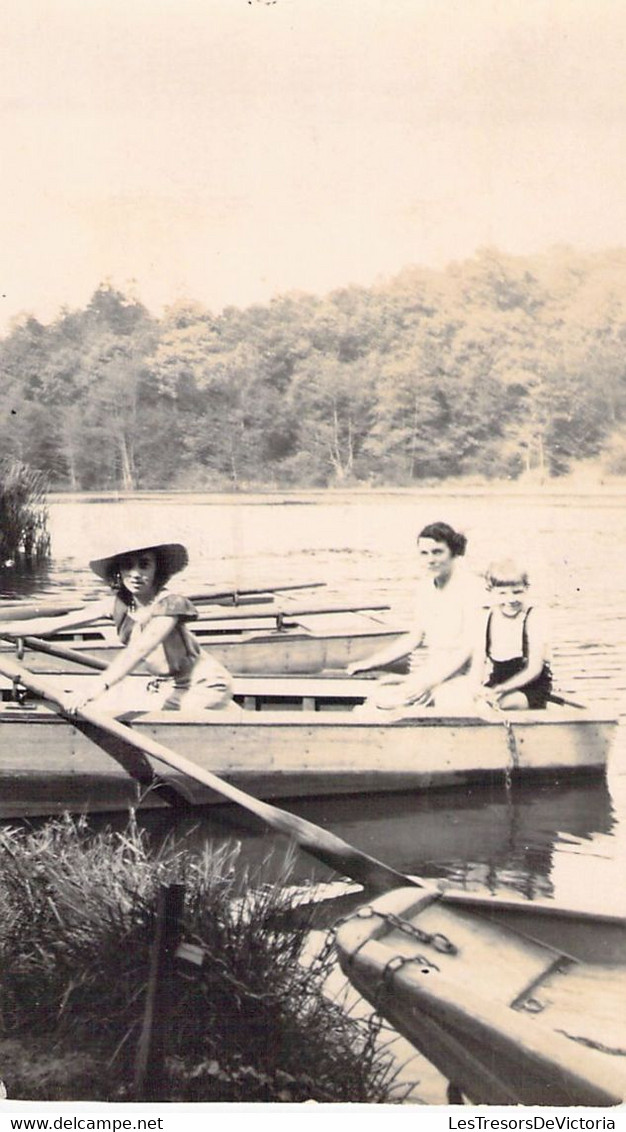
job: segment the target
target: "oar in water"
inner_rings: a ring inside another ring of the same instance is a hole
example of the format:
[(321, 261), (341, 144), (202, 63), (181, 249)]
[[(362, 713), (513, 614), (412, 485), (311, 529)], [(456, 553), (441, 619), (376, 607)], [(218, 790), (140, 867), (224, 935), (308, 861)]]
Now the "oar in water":
[[(385, 891), (401, 885), (423, 886), (385, 864), (355, 848), (333, 834), (300, 817), (254, 797), (145, 734), (137, 734), (126, 725), (91, 706), (85, 706), (74, 716), (68, 712), (65, 694), (51, 679), (34, 674), (23, 665), (5, 656), (0, 656), (0, 673), (43, 697), (61, 714), (77, 725), (81, 722), (88, 725), (87, 735), (110, 754), (113, 744), (116, 753), (137, 753), (144, 759), (149, 756), (206, 787), (253, 814), (274, 830), (295, 840), (299, 846), (341, 875), (348, 876), (374, 891)], [(210, 742), (210, 723), (207, 723), (207, 742)]]

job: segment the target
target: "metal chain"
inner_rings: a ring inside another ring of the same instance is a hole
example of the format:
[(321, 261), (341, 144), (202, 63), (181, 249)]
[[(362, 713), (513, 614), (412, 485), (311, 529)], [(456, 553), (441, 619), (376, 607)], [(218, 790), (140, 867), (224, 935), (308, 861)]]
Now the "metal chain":
[(449, 954), (458, 954), (458, 948), (442, 933), (429, 933), (393, 913), (384, 913), (375, 909), (370, 905), (365, 905), (355, 913), (346, 917), (335, 925), (335, 930), (342, 923), (354, 918), (361, 919), (366, 919), (377, 916), (393, 928), (426, 945), (431, 945), (437, 952)]
[(383, 918), (389, 925), (423, 944), (430, 945), (438, 952), (449, 954), (458, 954), (458, 948), (442, 932), (429, 933), (392, 913), (386, 913)]
[[(429, 933), (392, 913), (384, 913), (375, 909), (370, 905), (364, 905), (356, 911), (338, 919), (328, 933), (327, 946), (330, 950), (336, 945), (336, 933), (343, 924), (355, 919), (367, 919), (376, 917), (394, 928), (424, 944), (431, 944), (436, 951), (449, 954), (458, 954), (458, 948), (443, 933)], [(376, 1013), (373, 1017), (378, 1018), (382, 1027), (385, 1023), (380, 1000), (388, 993), (395, 974), (409, 964), (419, 964), (423, 973), (440, 971), (438, 965), (421, 953), (411, 957), (396, 955), (391, 957), (383, 969), (375, 987), (371, 1001)]]
[(431, 970), (439, 972), (441, 968), (426, 957), (422, 955), (407, 957), (398, 955), (391, 958), (385, 966), (382, 972), (380, 980), (381, 985), (387, 987), (394, 975), (406, 966), (410, 964), (419, 964), (425, 974)]

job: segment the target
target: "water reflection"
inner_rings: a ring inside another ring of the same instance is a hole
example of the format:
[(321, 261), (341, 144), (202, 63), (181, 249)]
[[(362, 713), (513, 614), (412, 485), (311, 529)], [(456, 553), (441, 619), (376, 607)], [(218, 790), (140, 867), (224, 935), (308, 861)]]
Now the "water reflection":
[[(615, 822), (611, 799), (605, 781), (596, 779), (565, 786), (547, 784), (501, 789), (448, 790), (428, 795), (353, 796), (285, 803), (287, 809), (328, 830), (372, 856), (386, 862), (405, 874), (446, 879), (463, 888), (493, 892), (511, 889), (529, 899), (555, 896), (552, 872), (555, 854), (565, 845), (584, 846), (592, 855), (594, 839), (610, 836)], [(268, 880), (280, 876), (289, 845), (286, 839), (269, 832), (258, 820), (232, 806), (203, 807), (188, 816), (175, 816), (169, 811), (142, 811), (137, 818), (156, 848), (167, 836), (193, 853), (201, 851), (208, 843), (216, 847), (234, 839), (240, 844), (240, 869), (257, 872), (263, 862), (263, 874)], [(331, 872), (304, 853), (296, 853), (293, 862), (293, 883), (330, 879)], [(122, 829), (127, 819), (123, 815), (91, 817), (91, 827)]]
[(18, 568), (11, 566), (0, 566), (0, 599), (4, 601), (32, 597), (40, 598), (44, 594), (58, 591), (56, 569), (52, 563), (38, 563), (31, 566), (22, 565)]

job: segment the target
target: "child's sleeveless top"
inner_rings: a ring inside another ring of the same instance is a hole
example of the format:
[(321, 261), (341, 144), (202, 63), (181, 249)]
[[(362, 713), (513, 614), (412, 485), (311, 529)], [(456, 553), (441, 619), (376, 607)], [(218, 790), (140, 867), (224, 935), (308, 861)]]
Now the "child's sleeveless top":
[[(491, 657), (491, 625), (493, 613), (489, 613), (486, 625), (486, 655), (489, 661), (491, 668), (490, 676), (486, 682), (486, 687), (496, 687), (524, 670), (528, 660), (528, 634), (527, 623), (532, 607), (525, 612), (522, 624), (521, 641), (521, 654), (504, 660), (497, 660)], [(552, 688), (552, 673), (548, 663), (545, 662), (539, 675), (519, 689), (526, 695), (531, 708), (544, 708)]]

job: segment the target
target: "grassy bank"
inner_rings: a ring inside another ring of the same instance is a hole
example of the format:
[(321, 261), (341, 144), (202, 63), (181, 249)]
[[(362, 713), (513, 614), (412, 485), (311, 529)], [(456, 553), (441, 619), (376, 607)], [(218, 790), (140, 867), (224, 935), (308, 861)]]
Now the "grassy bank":
[(376, 1049), (377, 1020), (351, 1018), (322, 994), (334, 961), (328, 947), (311, 963), (301, 961), (308, 933), (307, 923), (289, 916), (295, 898), (278, 885), (264, 884), (262, 874), (241, 877), (235, 848), (192, 856), (170, 844), (154, 855), (132, 821), (122, 835), (109, 831), (90, 836), (85, 824), (67, 819), (46, 824), (36, 831), (6, 830), (0, 833), (0, 1074), (12, 1099), (129, 1101), (143, 1015), (158, 891), (163, 884), (178, 883), (186, 887), (181, 939), (202, 949), (205, 958), (201, 969), (178, 963), (170, 976), (171, 1011), (166, 1034), (166, 1059), (156, 1098), (163, 1101), (384, 1102), (399, 1100), (391, 1062)]

